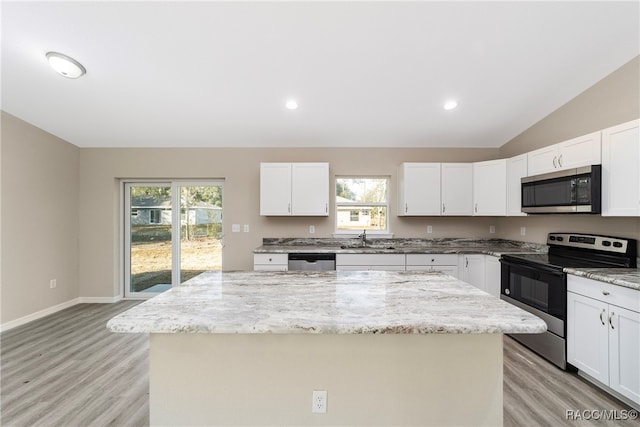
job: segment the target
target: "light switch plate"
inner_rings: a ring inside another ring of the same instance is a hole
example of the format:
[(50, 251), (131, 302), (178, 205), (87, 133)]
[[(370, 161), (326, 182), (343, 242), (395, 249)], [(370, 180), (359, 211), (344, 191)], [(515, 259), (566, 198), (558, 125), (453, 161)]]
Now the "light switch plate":
[(232, 232), (240, 232), (240, 224), (232, 224)]

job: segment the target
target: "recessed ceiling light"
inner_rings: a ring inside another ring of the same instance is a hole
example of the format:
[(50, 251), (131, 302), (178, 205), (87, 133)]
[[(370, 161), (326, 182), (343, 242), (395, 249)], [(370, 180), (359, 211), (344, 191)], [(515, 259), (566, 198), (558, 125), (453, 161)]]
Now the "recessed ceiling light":
[(291, 110), (295, 110), (298, 108), (298, 104), (296, 100), (291, 99), (287, 101), (285, 105), (287, 109)]
[(450, 110), (454, 109), (458, 106), (458, 102), (454, 100), (449, 100), (451, 101), (447, 101), (443, 106), (444, 109), (446, 110)]
[(76, 60), (66, 55), (56, 52), (48, 52), (46, 55), (50, 65), (56, 72), (65, 77), (74, 79), (86, 74), (86, 69)]

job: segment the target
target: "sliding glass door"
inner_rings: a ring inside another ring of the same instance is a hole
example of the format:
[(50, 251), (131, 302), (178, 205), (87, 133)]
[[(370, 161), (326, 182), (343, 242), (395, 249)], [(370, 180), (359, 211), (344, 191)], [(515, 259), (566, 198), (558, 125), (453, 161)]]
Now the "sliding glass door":
[(179, 181), (167, 182), (128, 182), (124, 183), (124, 235), (124, 267), (125, 297), (134, 298), (145, 298), (153, 296), (208, 270), (220, 270), (222, 266), (222, 182), (214, 181), (193, 182)]

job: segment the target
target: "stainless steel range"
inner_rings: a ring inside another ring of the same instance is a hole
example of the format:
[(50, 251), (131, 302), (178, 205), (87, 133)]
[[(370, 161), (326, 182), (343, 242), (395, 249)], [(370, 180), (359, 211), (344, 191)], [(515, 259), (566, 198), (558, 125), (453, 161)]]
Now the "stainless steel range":
[(517, 334), (511, 336), (561, 368), (566, 370), (566, 297), (567, 291), (565, 267), (602, 268), (635, 268), (637, 259), (637, 241), (632, 239), (572, 233), (549, 233), (547, 241), (549, 254), (532, 254), (502, 255), (501, 260), (501, 298), (541, 318), (547, 323), (548, 329), (545, 334)]

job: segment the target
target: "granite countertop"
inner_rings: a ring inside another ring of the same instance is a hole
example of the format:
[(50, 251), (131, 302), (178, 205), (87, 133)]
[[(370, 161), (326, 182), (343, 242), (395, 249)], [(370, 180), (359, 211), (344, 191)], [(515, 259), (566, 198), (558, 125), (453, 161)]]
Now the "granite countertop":
[(255, 333), (296, 334), (425, 334), (438, 333), (461, 334), (486, 333), (541, 333), (546, 331), (546, 323), (535, 316), (448, 275), (430, 272), (353, 271), (312, 272), (207, 272), (142, 303), (110, 320), (107, 326), (112, 332), (139, 333), (194, 333), (251, 334)]
[(564, 272), (577, 276), (583, 277), (607, 283), (638, 290), (640, 290), (640, 269), (618, 268), (564, 268)]
[(253, 253), (351, 253), (355, 254), (364, 253), (373, 254), (377, 253), (390, 254), (418, 254), (433, 253), (444, 254), (448, 253), (453, 254), (477, 253), (498, 256), (504, 253), (547, 253), (547, 246), (533, 243), (496, 239), (473, 239), (451, 238), (427, 239), (409, 239), (405, 238), (391, 239), (367, 239), (367, 246), (362, 246), (358, 239), (338, 238), (315, 239), (303, 238), (263, 238), (263, 245), (255, 249)]

